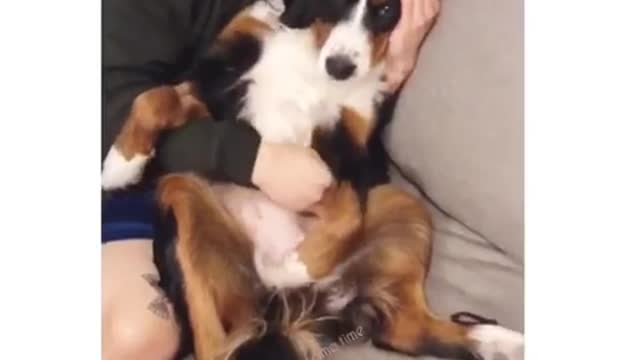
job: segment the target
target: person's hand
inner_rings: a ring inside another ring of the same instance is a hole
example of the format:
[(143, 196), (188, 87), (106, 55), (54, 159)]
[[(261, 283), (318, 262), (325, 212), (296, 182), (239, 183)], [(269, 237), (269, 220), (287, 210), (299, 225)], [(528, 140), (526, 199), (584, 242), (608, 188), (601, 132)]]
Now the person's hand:
[(400, 19), (390, 37), (385, 70), (388, 89), (393, 92), (397, 91), (398, 89), (411, 73), (416, 65), (419, 49), (426, 35), (433, 25), (440, 10), (440, 0), (401, 0), (402, 14)]
[(313, 149), (296, 145), (263, 142), (259, 148), (252, 176), (252, 182), (270, 198), (278, 204), (291, 210), (298, 211), (306, 210), (321, 199), (325, 190), (333, 181), (330, 171), (327, 166)]

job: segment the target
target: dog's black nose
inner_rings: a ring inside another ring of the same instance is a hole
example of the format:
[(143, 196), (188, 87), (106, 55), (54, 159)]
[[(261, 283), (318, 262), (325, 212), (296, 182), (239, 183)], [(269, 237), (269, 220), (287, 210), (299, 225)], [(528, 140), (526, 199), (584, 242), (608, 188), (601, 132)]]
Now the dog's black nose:
[(344, 80), (352, 76), (357, 66), (346, 56), (342, 55), (330, 56), (332, 57), (327, 58), (326, 63), (326, 69), (330, 76), (331, 76), (337, 80)]

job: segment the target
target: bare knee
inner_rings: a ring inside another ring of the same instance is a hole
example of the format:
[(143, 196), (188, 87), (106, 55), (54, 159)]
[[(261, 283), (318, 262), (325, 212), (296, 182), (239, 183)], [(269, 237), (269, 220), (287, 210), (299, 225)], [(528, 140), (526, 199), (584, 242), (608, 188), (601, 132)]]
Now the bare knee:
[(155, 360), (172, 359), (177, 351), (179, 344), (179, 330), (172, 319), (163, 319), (146, 313), (147, 309), (142, 309), (140, 315), (120, 314), (112, 314), (103, 328), (103, 359), (108, 360), (114, 359), (123, 360), (142, 360), (146, 359)]

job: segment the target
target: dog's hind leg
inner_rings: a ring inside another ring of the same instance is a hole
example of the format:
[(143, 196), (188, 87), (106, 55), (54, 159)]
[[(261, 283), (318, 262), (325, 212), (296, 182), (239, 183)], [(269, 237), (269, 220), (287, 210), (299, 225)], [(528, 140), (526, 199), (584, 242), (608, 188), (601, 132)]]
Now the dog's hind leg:
[(373, 340), (378, 347), (390, 349), (415, 356), (422, 356), (426, 355), (447, 358), (465, 360), (491, 360), (500, 358), (506, 360), (522, 360), (524, 355), (524, 339), (521, 334), (493, 324), (464, 326), (437, 317), (430, 309), (425, 299), (423, 286), (422, 282), (403, 281), (390, 291), (390, 295), (395, 297), (396, 301), (393, 308), (386, 314), (385, 325)]
[(492, 360), (494, 355), (500, 353), (510, 360), (522, 359), (517, 354), (524, 346), (522, 337), (518, 334), (494, 325), (463, 326), (437, 317), (429, 307), (425, 294), (425, 280), (429, 269), (431, 253), (431, 226), (426, 210), (419, 200), (390, 186), (380, 186), (369, 193), (369, 204), (365, 218), (365, 235), (371, 246), (370, 254), (355, 265), (348, 275), (360, 280), (359, 296), (364, 297), (360, 307), (348, 309), (356, 314), (347, 314), (354, 318), (363, 318), (362, 314), (377, 318), (370, 322), (378, 325), (371, 336), (377, 346), (416, 356), (428, 355), (465, 360)]
[(194, 96), (192, 85), (186, 82), (176, 86), (161, 86), (150, 89), (142, 93), (135, 98), (131, 111), (124, 123), (122, 128), (104, 161), (102, 175), (102, 185), (105, 190), (111, 190), (121, 188), (134, 184), (140, 180), (147, 162), (154, 154), (155, 143), (160, 133), (164, 130), (181, 126), (188, 121), (206, 117), (208, 113), (205, 106)]
[[(250, 243), (239, 227), (229, 215), (206, 182), (194, 176), (170, 175), (161, 180), (158, 190), (158, 199), (162, 209), (173, 213), (177, 226), (177, 235), (175, 249), (175, 258), (184, 284), (183, 292), (194, 341), (195, 352), (197, 359), (212, 360), (224, 359), (227, 353), (233, 349), (228, 348), (242, 336), (249, 337), (253, 335), (251, 325), (254, 314), (257, 295), (253, 286), (257, 280), (252, 262)], [(239, 334), (245, 327), (247, 332)]]
[(396, 299), (392, 309), (386, 309), (384, 325), (378, 334), (373, 339), (375, 346), (385, 348), (415, 356), (427, 355), (446, 358), (465, 360), (478, 360), (483, 359), (475, 350), (472, 342), (467, 334), (468, 329), (455, 323), (439, 319), (431, 312), (426, 303), (422, 284), (412, 280), (406, 280), (396, 284), (390, 289), (390, 294)]

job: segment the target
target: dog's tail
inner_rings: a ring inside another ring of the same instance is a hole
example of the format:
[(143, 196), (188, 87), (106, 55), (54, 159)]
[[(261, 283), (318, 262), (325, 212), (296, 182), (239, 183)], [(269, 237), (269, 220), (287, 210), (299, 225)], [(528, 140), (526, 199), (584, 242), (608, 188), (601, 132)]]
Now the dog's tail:
[(323, 293), (311, 287), (275, 291), (266, 296), (262, 305), (263, 313), (258, 330), (253, 332), (252, 336), (239, 343), (235, 349), (229, 352), (229, 358), (236, 360), (251, 360), (255, 359), (270, 360), (320, 360), (326, 357), (323, 350), (323, 345), (332, 340), (338, 326), (338, 319), (327, 314), (323, 309)]

